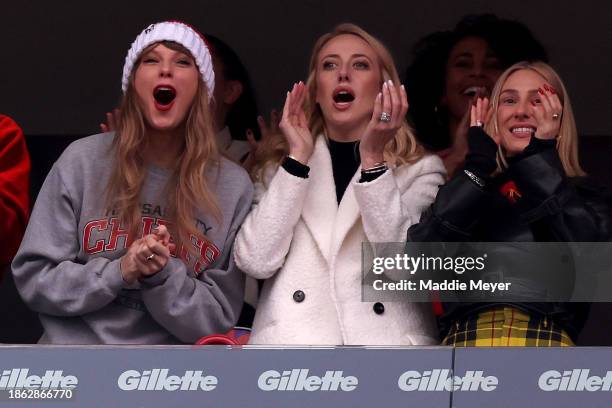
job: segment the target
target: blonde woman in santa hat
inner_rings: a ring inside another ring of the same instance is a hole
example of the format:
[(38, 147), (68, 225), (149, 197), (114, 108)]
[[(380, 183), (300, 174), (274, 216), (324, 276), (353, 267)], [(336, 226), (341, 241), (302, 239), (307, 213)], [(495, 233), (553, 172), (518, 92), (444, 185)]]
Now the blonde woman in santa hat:
[(214, 88), (214, 77), (210, 53), (201, 35), (188, 25), (178, 22), (164, 22), (151, 25), (139, 34), (128, 52), (123, 70), (121, 116), (115, 136), (95, 135), (78, 141), (69, 146), (52, 168), (41, 190), (21, 247), (12, 265), (17, 286), (26, 303), (39, 314), (45, 331), (40, 343), (73, 344), (165, 344), (190, 343), (207, 334), (226, 332), (236, 321), (242, 305), (243, 277), (234, 265), (231, 253), (234, 236), (251, 204), (252, 186), (246, 172), (239, 166), (220, 156), (216, 145), (209, 105)]

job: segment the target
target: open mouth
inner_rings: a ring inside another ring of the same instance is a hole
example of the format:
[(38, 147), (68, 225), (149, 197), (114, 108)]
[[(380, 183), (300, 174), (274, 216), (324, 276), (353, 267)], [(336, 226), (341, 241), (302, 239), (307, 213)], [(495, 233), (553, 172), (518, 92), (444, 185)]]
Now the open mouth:
[(349, 103), (354, 101), (355, 97), (351, 91), (347, 90), (336, 90), (338, 91), (334, 92), (333, 99), (335, 103)]
[(161, 107), (169, 107), (172, 103), (176, 97), (176, 91), (173, 87), (165, 85), (161, 85), (154, 88), (153, 96), (155, 100), (157, 105)]
[(490, 93), (488, 89), (486, 87), (482, 86), (473, 86), (466, 88), (463, 92), (463, 94), (468, 96), (473, 97), (476, 95), (480, 97), (485, 97), (489, 95)]

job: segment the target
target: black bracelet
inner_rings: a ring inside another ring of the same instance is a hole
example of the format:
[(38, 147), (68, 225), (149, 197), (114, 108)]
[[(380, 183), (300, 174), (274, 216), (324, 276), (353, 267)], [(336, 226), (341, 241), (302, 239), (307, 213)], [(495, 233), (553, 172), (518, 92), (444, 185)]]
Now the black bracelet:
[(382, 175), (388, 170), (388, 167), (384, 166), (386, 167), (376, 170), (371, 170), (363, 171), (362, 169), (361, 176), (358, 182), (361, 183), (366, 182), (370, 182), (375, 180)]
[(290, 156), (286, 156), (283, 161), (282, 166), (288, 173), (294, 176), (302, 178), (308, 178), (310, 167), (304, 164), (303, 164)]

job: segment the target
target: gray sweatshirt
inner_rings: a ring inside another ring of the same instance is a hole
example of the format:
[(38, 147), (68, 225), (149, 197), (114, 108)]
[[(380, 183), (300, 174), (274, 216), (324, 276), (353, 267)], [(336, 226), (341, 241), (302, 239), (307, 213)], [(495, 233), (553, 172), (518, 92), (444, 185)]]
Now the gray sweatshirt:
[[(120, 225), (117, 215), (105, 211), (105, 189), (113, 162), (111, 147), (113, 134), (99, 134), (79, 140), (70, 145), (53, 166), (41, 189), (21, 246), (13, 261), (12, 268), (18, 290), (29, 307), (39, 313), (45, 332), (39, 343), (68, 344), (169, 344), (192, 343), (202, 336), (215, 333), (225, 333), (237, 320), (243, 300), (243, 275), (235, 266), (231, 253), (235, 235), (251, 205), (253, 190), (248, 174), (239, 166), (223, 158), (218, 171), (211, 172), (208, 179), (216, 195), (222, 214), (220, 223), (200, 209), (195, 210), (196, 225), (202, 236), (193, 236), (190, 242), (198, 256), (187, 254), (188, 262), (172, 256), (165, 267), (153, 277), (131, 285), (124, 283), (120, 270), (120, 257), (128, 251), (126, 226)], [(168, 222), (164, 188), (170, 176), (166, 170), (149, 166), (141, 198), (142, 232), (149, 233), (154, 227)], [(178, 247), (175, 255), (188, 252)]]

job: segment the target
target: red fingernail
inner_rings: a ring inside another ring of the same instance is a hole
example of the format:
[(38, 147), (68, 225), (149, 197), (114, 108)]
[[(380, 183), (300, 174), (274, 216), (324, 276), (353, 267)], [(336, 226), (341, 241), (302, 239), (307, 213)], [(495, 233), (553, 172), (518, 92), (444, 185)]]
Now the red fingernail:
[(544, 90), (543, 92), (542, 88), (538, 88), (538, 92), (543, 95), (544, 95)]
[(536, 104), (536, 103), (532, 101), (530, 102), (535, 108)]

